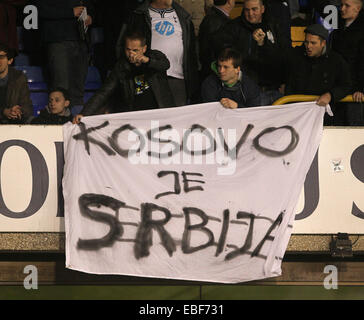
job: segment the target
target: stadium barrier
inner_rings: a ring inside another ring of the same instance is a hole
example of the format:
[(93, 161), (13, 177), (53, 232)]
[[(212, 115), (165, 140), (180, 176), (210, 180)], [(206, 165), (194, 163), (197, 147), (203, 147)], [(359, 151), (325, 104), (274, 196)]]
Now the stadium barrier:
[[(314, 101), (318, 99), (320, 97), (317, 95), (303, 95), (299, 94), (301, 95), (290, 95), (284, 96), (280, 98), (273, 103), (273, 105), (280, 105), (289, 103), (300, 102), (305, 102)], [(340, 102), (355, 102), (353, 99), (352, 95), (347, 95), (347, 96), (340, 100)], [(364, 102), (364, 98), (363, 101), (361, 102)]]

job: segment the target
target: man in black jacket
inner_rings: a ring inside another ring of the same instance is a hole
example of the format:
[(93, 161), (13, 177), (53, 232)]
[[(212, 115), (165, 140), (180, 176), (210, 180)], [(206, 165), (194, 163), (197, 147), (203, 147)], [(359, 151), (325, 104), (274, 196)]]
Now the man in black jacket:
[(150, 109), (171, 107), (175, 106), (174, 100), (171, 92), (169, 88), (166, 72), (170, 65), (168, 60), (162, 52), (155, 50), (147, 50), (146, 40), (144, 36), (134, 31), (128, 31), (125, 36), (124, 55), (119, 60), (101, 88), (90, 99), (85, 105), (80, 114), (76, 115), (73, 122), (78, 124), (82, 116), (97, 114), (110, 100), (113, 94), (118, 93), (120, 94), (118, 106), (112, 111), (117, 112), (135, 111)]
[(226, 48), (218, 55), (217, 64), (212, 65), (215, 74), (212, 74), (207, 77), (202, 84), (202, 90), (201, 94), (203, 102), (210, 102), (219, 101), (223, 107), (232, 109), (239, 108), (259, 106), (261, 100), (259, 87), (246, 75), (241, 71), (242, 61), (240, 53), (234, 49)]
[(291, 45), (291, 18), (290, 9), (288, 4), (286, 0), (263, 0), (266, 9), (266, 13), (273, 18), (274, 18), (277, 23), (279, 23), (282, 34), (282, 35), (286, 40), (290, 47)]
[(71, 99), (72, 105), (83, 105), (84, 86), (88, 68), (88, 56), (87, 35), (84, 28), (83, 23), (78, 20), (85, 15), (85, 26), (88, 27), (92, 24), (94, 15), (94, 8), (91, 0), (65, 0), (61, 1), (57, 0), (38, 0), (37, 3), (41, 20), (40, 25), (42, 40), (46, 47), (48, 67), (51, 87), (62, 87), (69, 91)]
[[(167, 72), (169, 84), (177, 106), (185, 105), (194, 101), (198, 92), (198, 67), (194, 28), (190, 14), (185, 11), (182, 7), (172, 0), (144, 0), (146, 1), (133, 12), (126, 26), (132, 30), (136, 30), (146, 35), (146, 43), (149, 48), (161, 51), (167, 56), (171, 66)], [(117, 46), (117, 57), (122, 51), (126, 25), (122, 27)]]
[(203, 80), (210, 74), (211, 68), (211, 63), (216, 60), (217, 56), (219, 53), (216, 48), (215, 38), (218, 33), (222, 27), (224, 27), (226, 23), (230, 21), (230, 11), (234, 8), (235, 4), (235, 0), (214, 0), (214, 5), (209, 11), (203, 19), (200, 25), (198, 38), (199, 44), (199, 57), (201, 65), (201, 79)]
[[(330, 43), (332, 49), (342, 55), (349, 65), (351, 74), (352, 84), (353, 85), (351, 93), (355, 102), (362, 102), (364, 97), (364, 13), (362, 9), (363, 4), (361, 0), (342, 0), (341, 11), (341, 18), (339, 22), (339, 28), (333, 31)], [(362, 104), (356, 103), (346, 103), (341, 108), (336, 111), (335, 120), (335, 125), (350, 125), (354, 126), (359, 125), (364, 125), (364, 109)]]
[(338, 53), (327, 50), (326, 41), (328, 37), (328, 32), (322, 25), (314, 24), (305, 29), (306, 32), (304, 45), (300, 47), (296, 47), (291, 50), (290, 54), (286, 60), (287, 71), (288, 75), (285, 94), (288, 95), (296, 94), (319, 95), (317, 102), (318, 105), (325, 106), (330, 103), (336, 103), (350, 93), (351, 85), (350, 74), (348, 66), (344, 59)]
[(260, 86), (263, 92), (262, 102), (267, 105), (272, 103), (281, 96), (279, 91), (280, 86), (283, 82), (283, 76), (281, 68), (279, 64), (281, 55), (283, 50), (289, 48), (289, 43), (278, 22), (274, 21), (271, 16), (267, 14), (262, 0), (245, 0), (243, 6), (243, 10), (241, 16), (233, 20), (226, 25), (219, 34), (220, 44), (225, 47), (230, 46), (234, 47), (242, 53), (246, 73)]

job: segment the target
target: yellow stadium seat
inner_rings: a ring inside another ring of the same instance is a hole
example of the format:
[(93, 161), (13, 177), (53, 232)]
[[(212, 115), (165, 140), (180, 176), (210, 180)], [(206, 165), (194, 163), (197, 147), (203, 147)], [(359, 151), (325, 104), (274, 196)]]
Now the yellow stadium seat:
[(230, 17), (233, 19), (240, 16), (242, 11), (242, 7), (243, 1), (236, 1), (235, 6), (231, 12), (230, 13)]
[(304, 26), (292, 26), (291, 29), (291, 33), (292, 47), (294, 47), (302, 44), (305, 38), (305, 35), (304, 30), (307, 28)]

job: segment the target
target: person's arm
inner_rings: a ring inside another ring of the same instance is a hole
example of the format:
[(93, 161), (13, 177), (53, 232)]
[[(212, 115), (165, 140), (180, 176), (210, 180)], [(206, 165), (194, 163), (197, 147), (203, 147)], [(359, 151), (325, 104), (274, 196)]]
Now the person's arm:
[(358, 58), (359, 64), (357, 72), (357, 81), (354, 85), (354, 93), (356, 93), (356, 101), (360, 101), (360, 98), (364, 92), (364, 58), (363, 60), (364, 54), (364, 42), (362, 39), (359, 44), (359, 52), (358, 56), (361, 58), (359, 60)]
[(22, 117), (21, 107), (18, 105), (16, 105), (8, 108), (4, 108), (3, 113), (4, 118), (11, 120), (20, 120)]
[(95, 19), (95, 7), (92, 1), (88, 0), (86, 4), (87, 12), (87, 18), (85, 22), (86, 26), (88, 26), (92, 25), (92, 24)]
[(325, 92), (327, 93), (322, 94), (318, 99), (316, 102), (317, 105), (325, 107), (323, 106), (325, 106), (329, 104), (332, 100), (332, 96), (330, 92)]
[(95, 11), (95, 7), (93, 1), (87, 0), (85, 5), (87, 9), (87, 14), (93, 18), (94, 20), (96, 12)]
[(215, 75), (209, 75), (203, 82), (201, 88), (201, 96), (202, 100), (204, 103), (211, 102), (219, 101), (220, 99), (218, 92), (218, 90), (215, 79)]
[(21, 119), (25, 122), (33, 113), (33, 106), (32, 101), (30, 98), (30, 93), (26, 76), (22, 73), (16, 81), (14, 85), (17, 93), (17, 97), (16, 104), (9, 107), (11, 108), (4, 109), (4, 115), (9, 119)]
[(186, 80), (191, 82), (190, 89), (186, 91), (189, 92), (189, 97), (190, 101), (188, 102), (193, 103), (199, 102), (200, 98), (199, 94), (200, 90), (200, 86), (198, 70), (198, 60), (196, 44), (196, 39), (193, 22), (190, 19), (189, 24), (189, 29), (190, 33), (189, 38), (190, 38), (189, 49), (188, 60), (189, 58), (188, 66), (189, 64), (189, 78), (190, 79)]
[[(284, 64), (284, 56), (287, 55), (291, 47), (290, 42), (286, 38), (281, 28), (278, 24), (272, 24), (270, 29), (273, 31), (264, 33), (261, 29), (254, 30), (253, 34), (253, 38), (257, 43), (257, 54), (256, 58), (258, 63), (263, 65), (276, 66), (275, 68), (276, 72), (280, 72), (282, 75), (282, 82), (284, 77), (282, 71)], [(273, 36), (274, 42), (268, 39)]]
[(81, 115), (86, 116), (93, 115), (97, 113), (104, 105), (108, 99), (114, 91), (118, 84), (121, 72), (122, 72), (119, 64), (117, 64), (100, 89), (98, 89), (96, 93), (89, 99), (80, 113)]
[(159, 72), (166, 71), (170, 68), (170, 63), (168, 59), (165, 55), (165, 54), (160, 51), (156, 50), (151, 50), (145, 54), (148, 58), (150, 60), (146, 63), (148, 67), (149, 68)]
[(331, 101), (329, 102), (337, 102), (343, 98), (347, 95), (351, 93), (352, 83), (348, 64), (347, 63), (341, 56), (337, 55), (338, 59), (336, 64), (335, 66), (336, 70), (337, 70), (335, 74), (336, 78), (335, 80), (335, 84), (333, 88), (329, 90), (329, 92), (331, 96)]
[(298, 51), (300, 50), (300, 47), (296, 47), (294, 48), (290, 48), (284, 51), (282, 55), (282, 61), (285, 63), (282, 63), (282, 83), (284, 84), (283, 89), (284, 87), (284, 95), (298, 94), (295, 91), (296, 87), (295, 82), (295, 74), (297, 71), (295, 67), (295, 64), (300, 62)]
[(225, 108), (230, 109), (235, 109), (239, 107), (244, 107), (241, 105), (237, 105), (239, 104), (235, 101), (229, 98), (222, 98), (220, 101), (221, 105)]
[(207, 61), (210, 54), (209, 51), (209, 47), (211, 51), (211, 48), (209, 42), (208, 44), (209, 39), (208, 28), (209, 28), (208, 21), (209, 23), (208, 17), (205, 17), (202, 21), (199, 27), (198, 39), (199, 49), (199, 60), (202, 65), (206, 63), (204, 62)]
[(260, 106), (261, 104), (261, 93), (260, 89), (257, 84), (253, 81), (250, 79), (248, 78), (243, 80), (246, 81), (247, 86), (246, 95), (246, 106), (249, 107), (253, 107)]

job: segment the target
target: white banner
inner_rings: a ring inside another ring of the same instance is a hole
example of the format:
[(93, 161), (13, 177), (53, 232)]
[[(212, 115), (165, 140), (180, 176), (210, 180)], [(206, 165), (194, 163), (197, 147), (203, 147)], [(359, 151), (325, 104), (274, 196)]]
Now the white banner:
[(335, 234), (339, 232), (355, 234), (364, 234), (364, 137), (364, 128), (356, 128), (344, 127), (338, 128), (326, 127), (321, 141), (318, 155), (315, 159), (306, 178), (304, 189), (301, 194), (300, 198), (296, 211), (296, 219), (294, 226), (293, 233), (304, 234)]
[(98, 274), (116, 274), (232, 283), (278, 276), (281, 272), (281, 262), (292, 230), (295, 208), (308, 171), (320, 143), (324, 109), (313, 103), (301, 103), (284, 106), (274, 106), (233, 110), (224, 109), (218, 102), (170, 109), (86, 117), (80, 127), (69, 124), (63, 126), (65, 161), (63, 184), (65, 203), (66, 251), (66, 266), (71, 269)]
[(0, 131), (0, 232), (64, 232), (64, 220), (62, 191), (61, 187), (63, 167), (63, 139), (61, 126), (35, 126), (1, 125)]

